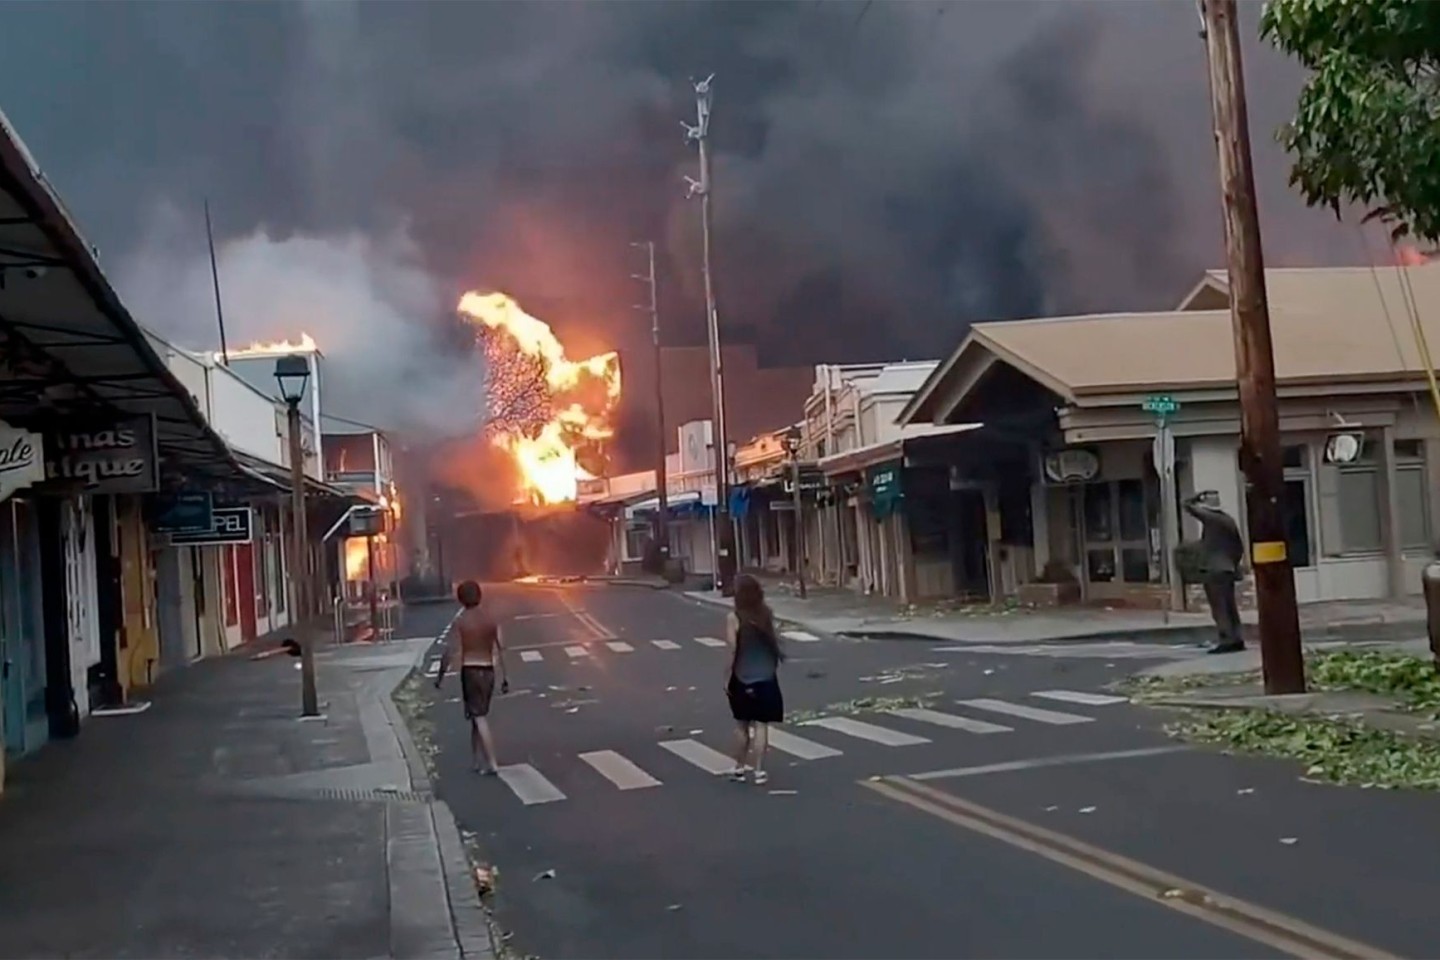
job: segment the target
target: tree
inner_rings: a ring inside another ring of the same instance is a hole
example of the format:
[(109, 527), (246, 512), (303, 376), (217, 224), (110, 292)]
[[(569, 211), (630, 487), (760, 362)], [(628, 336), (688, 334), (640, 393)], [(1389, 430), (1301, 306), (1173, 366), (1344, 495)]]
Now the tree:
[(1433, 242), (1440, 241), (1440, 3), (1423, 0), (1271, 0), (1263, 13), (1261, 35), (1312, 72), (1301, 94), (1295, 118), (1280, 131), (1279, 140), (1295, 158), (1290, 181), (1312, 206), (1325, 205), (1341, 215), (1342, 205), (1356, 204), (1367, 210), (1367, 218), (1385, 221), (1396, 237), (1411, 235)]

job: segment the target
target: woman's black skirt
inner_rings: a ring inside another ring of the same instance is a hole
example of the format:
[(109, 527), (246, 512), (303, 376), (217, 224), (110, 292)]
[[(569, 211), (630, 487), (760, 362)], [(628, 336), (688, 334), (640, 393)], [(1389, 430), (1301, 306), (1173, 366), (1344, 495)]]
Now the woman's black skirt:
[(728, 698), (733, 717), (736, 721), (746, 723), (779, 723), (783, 721), (783, 697), (778, 681), (773, 679), (756, 683), (744, 684), (732, 676), (727, 689)]

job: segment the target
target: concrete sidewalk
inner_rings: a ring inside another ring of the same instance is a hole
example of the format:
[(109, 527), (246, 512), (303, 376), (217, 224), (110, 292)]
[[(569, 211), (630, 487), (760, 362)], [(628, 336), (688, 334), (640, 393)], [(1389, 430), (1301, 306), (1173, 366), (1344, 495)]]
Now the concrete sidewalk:
[[(1208, 612), (1166, 613), (1152, 610), (1082, 607), (1050, 608), (933, 605), (903, 607), (891, 601), (833, 589), (812, 589), (804, 601), (795, 596), (789, 583), (767, 582), (767, 598), (778, 618), (816, 632), (857, 637), (907, 639), (998, 645), (1101, 638), (1172, 644), (1212, 643), (1216, 631)], [(1392, 601), (1351, 601), (1302, 605), (1301, 625), (1307, 641), (1365, 639), (1406, 639), (1424, 635), (1424, 602), (1419, 597)], [(713, 592), (692, 591), (685, 594), (696, 601), (728, 607), (732, 601)], [(1255, 611), (1247, 611), (1242, 619), (1254, 626)]]
[(257, 660), (243, 654), (201, 662), (161, 679), (144, 713), (91, 719), (77, 739), (52, 745), (14, 766), (0, 805), (0, 956), (393, 958), (492, 957), (485, 919), (449, 808), (432, 800), (428, 779), (389, 696), (424, 654), (428, 639), (389, 644), (321, 648), (316, 663), (324, 720), (299, 721), (299, 660), (283, 655)]

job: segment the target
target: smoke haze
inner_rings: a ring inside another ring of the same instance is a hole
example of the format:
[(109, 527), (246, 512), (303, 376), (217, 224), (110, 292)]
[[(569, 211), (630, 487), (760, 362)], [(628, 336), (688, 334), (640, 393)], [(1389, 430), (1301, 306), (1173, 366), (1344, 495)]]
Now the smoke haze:
[[(7, 6), (0, 42), (0, 102), (79, 219), (138, 317), (187, 346), (215, 346), (201, 211), (204, 196), (214, 205), (231, 342), (311, 331), (331, 358), (345, 416), (444, 433), (467, 428), (479, 373), (454, 348), (451, 308), (465, 288), (503, 289), (556, 328), (573, 356), (646, 343), (631, 239), (657, 240), (667, 342), (703, 343), (696, 212), (681, 178), (696, 167), (679, 122), (695, 117), (689, 76), (715, 70), (716, 273), (726, 331), (755, 338), (768, 361), (797, 363), (936, 356), (952, 348), (970, 322), (1048, 312), (1167, 307), (1222, 255), (1203, 51), (1191, 3), (994, 2), (357, 3), (332, 0), (301, 4), (40, 4)], [(1268, 134), (1293, 110), (1300, 71), (1254, 40), (1256, 10), (1247, 6), (1246, 64), (1267, 252), (1272, 265), (1353, 260), (1355, 240), (1287, 192), (1285, 159)]]

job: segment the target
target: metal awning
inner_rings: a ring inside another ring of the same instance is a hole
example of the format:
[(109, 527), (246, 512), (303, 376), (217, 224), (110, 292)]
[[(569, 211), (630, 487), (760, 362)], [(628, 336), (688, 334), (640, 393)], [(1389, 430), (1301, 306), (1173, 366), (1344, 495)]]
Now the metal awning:
[(162, 470), (172, 477), (180, 471), (217, 480), (235, 477), (239, 467), (227, 443), (211, 428), (195, 399), (169, 369), (143, 329), (124, 307), (65, 208), (4, 116), (0, 112), (0, 419), (20, 421), (82, 415), (154, 415)]
[[(273, 463), (240, 451), (234, 451), (238, 469), (247, 477), (269, 488), (269, 492), (278, 491), (287, 493), (292, 490), (290, 467)], [(333, 498), (356, 504), (369, 504), (370, 500), (334, 484), (324, 482), (306, 474), (305, 479), (307, 495)]]

